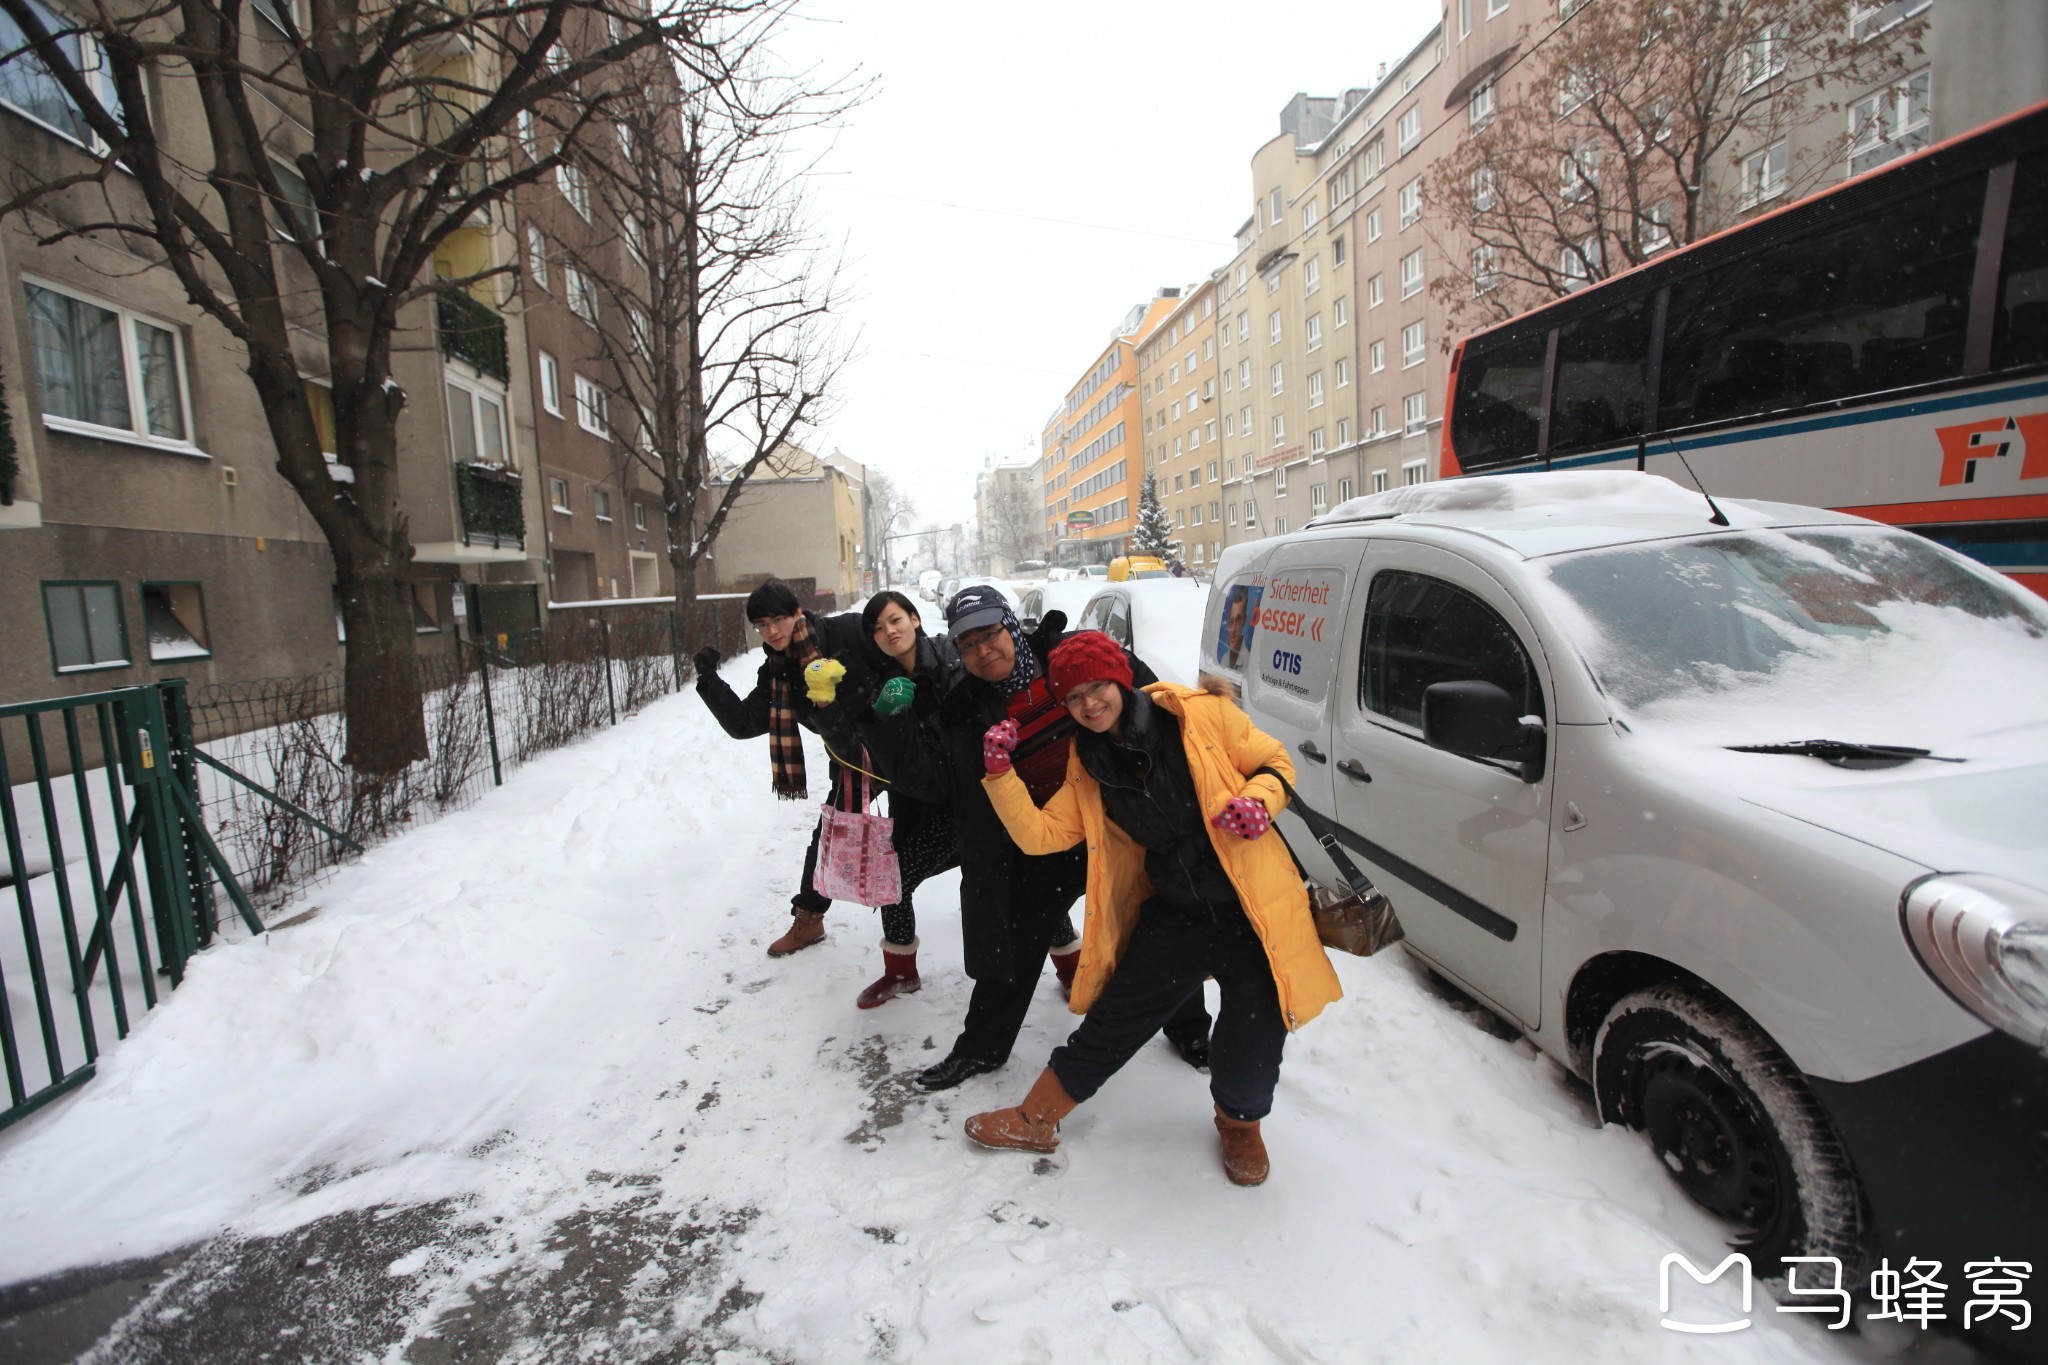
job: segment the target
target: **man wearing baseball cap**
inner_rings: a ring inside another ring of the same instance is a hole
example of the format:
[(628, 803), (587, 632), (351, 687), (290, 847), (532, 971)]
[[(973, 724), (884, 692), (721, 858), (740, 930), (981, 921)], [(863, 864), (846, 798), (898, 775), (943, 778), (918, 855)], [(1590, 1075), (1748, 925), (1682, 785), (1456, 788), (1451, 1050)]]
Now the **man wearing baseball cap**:
[[(1064, 614), (1053, 613), (1027, 638), (1001, 592), (991, 585), (973, 585), (959, 591), (947, 605), (947, 625), (960, 665), (943, 681), (938, 709), (924, 725), (903, 714), (864, 722), (861, 732), (899, 791), (919, 799), (951, 803), (961, 854), (961, 903), (966, 972), (975, 982), (961, 1034), (946, 1058), (917, 1077), (926, 1090), (946, 1089), (1006, 1064), (1055, 936), (1072, 937), (1062, 926), (1086, 882), (1086, 851), (1077, 847), (1044, 857), (1024, 855), (1011, 841), (983, 789), (983, 737), (992, 725), (1013, 720), (1018, 737), (1012, 763), (1034, 799), (1043, 802), (1064, 783), (1075, 724), (1051, 689), (1046, 659), (1063, 634)], [(1206, 1065), (1209, 1019), (1199, 998), (1167, 1030), (1191, 1065)], [(1157, 678), (1143, 662), (1128, 657), (1141, 686)]]

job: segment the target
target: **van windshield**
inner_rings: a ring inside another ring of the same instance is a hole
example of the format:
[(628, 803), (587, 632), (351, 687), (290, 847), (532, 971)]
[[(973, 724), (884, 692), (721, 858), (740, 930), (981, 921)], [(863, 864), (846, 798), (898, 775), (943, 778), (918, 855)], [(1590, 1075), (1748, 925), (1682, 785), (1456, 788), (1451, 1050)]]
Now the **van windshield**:
[[(1582, 553), (1550, 562), (1547, 575), (1576, 609), (1579, 642), (1607, 694), (1633, 712), (1723, 707), (1739, 698), (1745, 707), (1772, 696), (1825, 716), (1846, 698), (1880, 699), (1923, 690), (1930, 678), (1969, 658), (1981, 667), (2018, 668), (2030, 679), (2048, 679), (2048, 609), (2021, 590), (1980, 577), (1916, 534), (1851, 527), (1738, 533)], [(1978, 680), (2002, 691), (2023, 681), (1989, 673)]]

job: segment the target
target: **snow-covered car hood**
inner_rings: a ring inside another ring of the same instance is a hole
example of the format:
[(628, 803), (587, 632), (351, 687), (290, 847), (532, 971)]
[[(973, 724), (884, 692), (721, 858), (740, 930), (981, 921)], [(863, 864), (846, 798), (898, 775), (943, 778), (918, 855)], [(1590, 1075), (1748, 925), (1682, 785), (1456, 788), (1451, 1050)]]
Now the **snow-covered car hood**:
[[(2048, 730), (2022, 747), (2033, 751), (2020, 761), (1987, 759), (1951, 764), (1919, 759), (1892, 770), (1845, 772), (1814, 758), (1756, 754), (1734, 755), (1757, 764), (1755, 781), (1745, 797), (1750, 803), (1836, 832), (1922, 864), (1932, 872), (1987, 872), (2048, 892)], [(1802, 773), (1801, 768), (1819, 768), (1837, 781)]]

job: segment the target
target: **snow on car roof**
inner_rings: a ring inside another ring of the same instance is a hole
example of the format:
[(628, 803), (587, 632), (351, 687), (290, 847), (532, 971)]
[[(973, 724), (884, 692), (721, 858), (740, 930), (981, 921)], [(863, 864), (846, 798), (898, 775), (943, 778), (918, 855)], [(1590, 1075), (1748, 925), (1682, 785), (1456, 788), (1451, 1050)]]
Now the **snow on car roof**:
[[(1456, 528), (1483, 535), (1529, 557), (1603, 545), (1716, 531), (1707, 497), (1662, 475), (1631, 471), (1553, 471), (1464, 477), (1396, 488), (1352, 499), (1308, 523), (1308, 530), (1377, 521)], [(1786, 504), (1717, 497), (1713, 501), (1728, 517), (1730, 530), (1771, 526), (1852, 523), (1862, 520), (1845, 514)]]

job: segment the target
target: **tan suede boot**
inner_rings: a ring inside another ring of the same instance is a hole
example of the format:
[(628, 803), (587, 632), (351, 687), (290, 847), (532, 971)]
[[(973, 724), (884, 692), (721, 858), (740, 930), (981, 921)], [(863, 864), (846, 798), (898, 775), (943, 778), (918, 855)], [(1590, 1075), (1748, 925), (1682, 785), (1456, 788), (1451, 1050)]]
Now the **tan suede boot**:
[(770, 957), (785, 956), (825, 939), (824, 912), (795, 910), (789, 931), (768, 946), (767, 952)]
[(1261, 1184), (1269, 1177), (1270, 1165), (1260, 1132), (1259, 1120), (1242, 1121), (1232, 1118), (1222, 1112), (1219, 1107), (1216, 1111), (1215, 1124), (1222, 1142), (1223, 1164), (1228, 1177), (1235, 1185), (1254, 1186)]
[(970, 1116), (964, 1124), (970, 1139), (985, 1147), (1051, 1153), (1058, 1147), (1057, 1124), (1077, 1107), (1077, 1102), (1068, 1096), (1054, 1071), (1048, 1067), (1043, 1071), (1020, 1106)]

